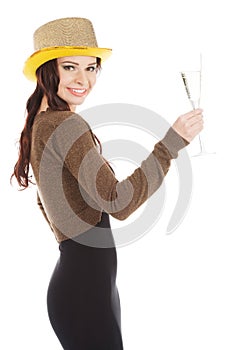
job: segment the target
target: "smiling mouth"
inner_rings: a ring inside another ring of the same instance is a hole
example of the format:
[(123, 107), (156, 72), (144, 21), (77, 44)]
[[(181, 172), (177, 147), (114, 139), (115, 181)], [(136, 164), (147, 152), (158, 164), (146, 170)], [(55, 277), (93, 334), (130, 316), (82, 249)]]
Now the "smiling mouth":
[(68, 89), (73, 95), (81, 97), (82, 96), (86, 95), (87, 93), (87, 89), (83, 88), (85, 89), (76, 89), (68, 88)]

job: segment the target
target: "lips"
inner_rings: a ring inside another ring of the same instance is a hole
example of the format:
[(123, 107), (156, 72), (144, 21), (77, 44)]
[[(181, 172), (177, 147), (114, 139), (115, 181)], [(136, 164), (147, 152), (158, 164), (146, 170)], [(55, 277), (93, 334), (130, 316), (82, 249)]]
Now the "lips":
[(68, 88), (69, 92), (75, 96), (80, 97), (82, 97), (86, 95), (87, 93), (87, 89), (85, 88), (81, 89), (83, 88), (78, 89)]

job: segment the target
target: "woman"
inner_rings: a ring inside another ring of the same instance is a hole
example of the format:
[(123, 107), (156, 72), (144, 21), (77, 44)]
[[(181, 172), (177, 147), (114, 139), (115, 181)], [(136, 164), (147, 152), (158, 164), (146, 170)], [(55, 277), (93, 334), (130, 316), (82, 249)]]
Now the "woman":
[(120, 319), (120, 305), (116, 283), (116, 250), (109, 222), (109, 214), (120, 220), (124, 220), (149, 198), (159, 187), (170, 166), (171, 159), (176, 158), (180, 149), (186, 146), (203, 128), (202, 110), (198, 109), (179, 117), (162, 140), (156, 144), (151, 154), (126, 180), (118, 181), (108, 163), (102, 156), (97, 147), (98, 141), (89, 126), (82, 117), (75, 113), (76, 106), (81, 105), (96, 83), (96, 77), (102, 62), (110, 55), (111, 50), (98, 47), (91, 22), (83, 18), (63, 18), (45, 24), (34, 33), (35, 52), (25, 63), (24, 72), (27, 78), (37, 81), (36, 89), (27, 102), (27, 118), (20, 140), (19, 157), (14, 169), (14, 174), (20, 186), (27, 188), (30, 182), (29, 169), (31, 164), (38, 191), (38, 203), (59, 244), (60, 256), (50, 281), (47, 301), (49, 317), (53, 328), (64, 349), (69, 350), (123, 350)]

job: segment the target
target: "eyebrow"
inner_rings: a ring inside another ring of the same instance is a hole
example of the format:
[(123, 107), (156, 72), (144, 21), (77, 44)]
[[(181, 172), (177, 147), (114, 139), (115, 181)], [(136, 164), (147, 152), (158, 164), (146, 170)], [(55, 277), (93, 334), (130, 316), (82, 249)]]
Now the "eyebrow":
[[(65, 63), (73, 64), (79, 66), (79, 63), (71, 61), (63, 61), (65, 62), (60, 62), (64, 64)], [(89, 66), (97, 64), (97, 62), (93, 62), (95, 63), (90, 63), (86, 66)]]

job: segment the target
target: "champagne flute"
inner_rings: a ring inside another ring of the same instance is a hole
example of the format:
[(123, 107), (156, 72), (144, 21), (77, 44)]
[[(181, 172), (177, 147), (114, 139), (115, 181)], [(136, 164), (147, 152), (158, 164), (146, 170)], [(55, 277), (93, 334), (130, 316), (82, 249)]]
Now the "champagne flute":
[[(198, 70), (182, 71), (180, 72), (184, 85), (187, 96), (190, 102), (193, 109), (196, 109), (200, 107), (201, 94), (202, 76), (202, 57), (200, 54), (200, 69)], [(198, 136), (199, 140), (200, 152), (193, 156), (201, 156), (210, 154), (214, 154), (215, 153), (210, 153), (205, 150), (204, 143), (202, 138), (200, 134)]]

